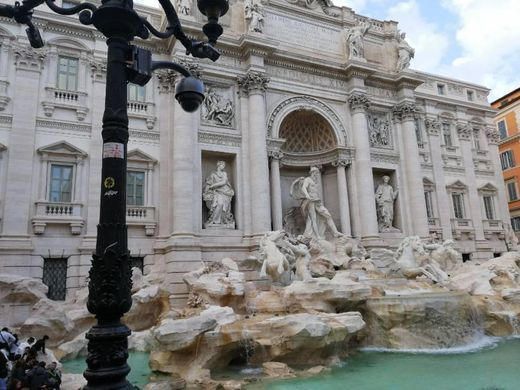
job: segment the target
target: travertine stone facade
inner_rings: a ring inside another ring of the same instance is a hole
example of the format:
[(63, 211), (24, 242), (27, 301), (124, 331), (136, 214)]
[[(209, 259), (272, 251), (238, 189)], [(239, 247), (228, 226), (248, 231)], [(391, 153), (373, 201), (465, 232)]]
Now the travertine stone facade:
[[(260, 1), (231, 1), (229, 13), (221, 20), (226, 30), (219, 44), (223, 56), (215, 63), (185, 58), (183, 48), (173, 40), (136, 42), (151, 49), (156, 59), (177, 59), (200, 75), (215, 97), (204, 110), (191, 115), (182, 111), (173, 97), (176, 76), (168, 71), (157, 74), (144, 89), (134, 93), (128, 107), (130, 119), (129, 169), (137, 174), (132, 180), (134, 199), (128, 207), (129, 241), (131, 255), (144, 257), (145, 270), (154, 263), (165, 262), (174, 295), (182, 300), (186, 291), (181, 275), (205, 262), (228, 256), (239, 260), (254, 254), (259, 239), (267, 230), (283, 228), (299, 203), (289, 195), (291, 182), (308, 173), (310, 166), (318, 166), (321, 196), (337, 227), (347, 235), (361, 238), (366, 246), (395, 246), (404, 237), (412, 234), (455, 239), (459, 250), (480, 260), (505, 250), (503, 222), (509, 221), (498, 159), (497, 139), (486, 88), (409, 69), (403, 58), (403, 37), (395, 22), (374, 20), (321, 0), (310, 2), (278, 0)], [(42, 277), (44, 258), (68, 258), (67, 285), (69, 291), (84, 285), (94, 245), (99, 210), (101, 155), (101, 121), (104, 102), (106, 45), (102, 36), (73, 17), (59, 17), (42, 9), (34, 12), (47, 46), (39, 50), (29, 49), (22, 26), (3, 19), (0, 24), (0, 271)], [(204, 182), (219, 161), (225, 162), (227, 176), (234, 193), (231, 203), (236, 228), (203, 227), (209, 213), (202, 197)], [(397, 192), (391, 231), (379, 231), (374, 191), (386, 175)], [(180, 1), (180, 17), (188, 33), (196, 35), (204, 22), (194, 1)], [(164, 28), (165, 22), (159, 10), (136, 6), (154, 26)], [(53, 181), (69, 184), (61, 202), (53, 199)], [(75, 85), (60, 89), (60, 71), (66, 65)], [(64, 179), (57, 166), (72, 174)]]

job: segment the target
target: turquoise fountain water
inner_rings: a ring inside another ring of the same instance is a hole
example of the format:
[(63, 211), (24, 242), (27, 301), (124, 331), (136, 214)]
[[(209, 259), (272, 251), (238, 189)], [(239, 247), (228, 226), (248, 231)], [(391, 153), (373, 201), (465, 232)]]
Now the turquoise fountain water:
[[(133, 385), (143, 388), (149, 381), (151, 373), (148, 362), (149, 362), (149, 354), (144, 352), (131, 352), (129, 355), (128, 363), (132, 369), (128, 377), (129, 382)], [(85, 357), (81, 357), (79, 358), (62, 362), (63, 366), (62, 371), (65, 373), (69, 373), (82, 374), (86, 367)]]
[(520, 339), (501, 340), (488, 338), (484, 340), (489, 342), (486, 347), (479, 346), (457, 349), (438, 350), (426, 353), (363, 351), (353, 356), (341, 367), (335, 369), (329, 374), (313, 378), (263, 383), (249, 386), (249, 390), (342, 390), (346, 389), (365, 390), (514, 390), (520, 389)]

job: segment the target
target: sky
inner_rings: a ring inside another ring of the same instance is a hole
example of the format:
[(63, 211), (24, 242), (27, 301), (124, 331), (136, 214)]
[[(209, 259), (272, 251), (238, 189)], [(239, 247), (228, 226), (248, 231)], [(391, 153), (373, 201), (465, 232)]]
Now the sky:
[[(382, 20), (393, 20), (399, 22), (399, 28), (407, 34), (407, 40), (417, 51), (410, 68), (446, 76), (486, 86), (491, 89), (490, 102), (519, 87), (520, 87), (520, 0), (333, 0), (335, 5), (351, 7), (358, 14)], [(152, 5), (157, 4), (156, 0), (136, 0), (136, 2)]]

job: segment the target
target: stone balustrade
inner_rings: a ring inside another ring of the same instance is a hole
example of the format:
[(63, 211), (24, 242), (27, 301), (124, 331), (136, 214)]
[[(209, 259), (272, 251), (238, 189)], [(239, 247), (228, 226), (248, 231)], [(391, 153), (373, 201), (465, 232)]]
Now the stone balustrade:
[(157, 225), (156, 216), (156, 208), (153, 206), (127, 206), (127, 224), (130, 226), (140, 226), (144, 227), (147, 236), (153, 236)]
[(87, 93), (78, 91), (72, 91), (64, 90), (52, 87), (45, 87), (46, 93), (45, 99), (42, 102), (44, 113), (47, 117), (52, 117), (56, 108), (69, 109), (76, 111), (77, 120), (82, 122), (85, 118), (88, 111)]
[(44, 234), (46, 226), (49, 224), (64, 225), (62, 224), (69, 225), (71, 229), (71, 233), (74, 235), (80, 234), (84, 223), (84, 219), (82, 216), (83, 203), (60, 203), (39, 201), (35, 205), (35, 212), (32, 220), (33, 230), (35, 234)]
[(154, 128), (156, 120), (155, 111), (155, 104), (151, 102), (129, 101), (127, 104), (127, 110), (129, 118), (140, 119), (145, 120), (147, 128), (150, 130)]

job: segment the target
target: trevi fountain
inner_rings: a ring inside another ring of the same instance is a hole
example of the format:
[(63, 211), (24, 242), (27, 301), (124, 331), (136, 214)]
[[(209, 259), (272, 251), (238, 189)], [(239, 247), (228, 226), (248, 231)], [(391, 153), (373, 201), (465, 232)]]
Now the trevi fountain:
[[(285, 229), (269, 232), (261, 239), (257, 255), (241, 259), (224, 258), (220, 261), (200, 264), (200, 268), (183, 276), (190, 293), (186, 306), (181, 308), (170, 305), (168, 286), (164, 279), (164, 264), (155, 264), (150, 272), (144, 277), (137, 267), (133, 269), (133, 307), (124, 320), (134, 330), (129, 340), (129, 350), (149, 353), (149, 367), (153, 373), (146, 378), (146, 389), (321, 388), (320, 382), (332, 389), (349, 382), (349, 375), (338, 368), (352, 360), (355, 367), (368, 351), (400, 351), (416, 353), (467, 352), (488, 341), (520, 335), (520, 253), (516, 251), (516, 239), (510, 236), (511, 250), (500, 257), (478, 262), (464, 262), (450, 239), (440, 242), (415, 236), (406, 237), (395, 250), (377, 248), (367, 251), (359, 242), (338, 232), (331, 215), (321, 199), (316, 168), (312, 167), (308, 176), (296, 179), (291, 186), (291, 196), (301, 203), (286, 219)], [(49, 335), (53, 355), (65, 364), (72, 359), (83, 359), (86, 353), (85, 331), (95, 322), (85, 305), (88, 291), (80, 290), (64, 304), (46, 299), (47, 287), (35, 279), (4, 274), (0, 276), (0, 304), (32, 305), (31, 311), (13, 327), (22, 335)], [(229, 205), (234, 195), (222, 162), (218, 162), (216, 170), (206, 178), (203, 196), (209, 207), (208, 224), (233, 224), (233, 217)], [(375, 191), (380, 229), (392, 229), (394, 202), (398, 195), (385, 178)], [(411, 359), (399, 356), (389, 359), (394, 364), (402, 360), (403, 367), (421, 361), (421, 354)], [(81, 375), (66, 375), (69, 388), (78, 388), (82, 382)], [(250, 272), (258, 273), (258, 281), (247, 281)], [(374, 377), (369, 383), (383, 383)], [(353, 370), (353, 381), (359, 379)], [(389, 362), (381, 362), (383, 369)]]

